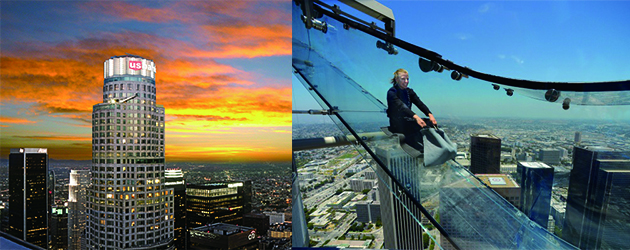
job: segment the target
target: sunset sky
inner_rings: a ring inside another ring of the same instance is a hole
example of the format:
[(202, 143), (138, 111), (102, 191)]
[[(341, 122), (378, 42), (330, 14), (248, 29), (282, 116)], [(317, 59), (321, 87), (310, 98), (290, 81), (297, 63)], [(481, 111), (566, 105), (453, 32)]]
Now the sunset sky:
[(167, 1), (115, 2), (105, 1), (87, 2), (67, 1), (53, 2), (18, 1), (1, 3), (0, 122), (0, 158), (8, 158), (9, 148), (26, 147), (47, 147), (50, 159), (91, 160), (91, 118), (92, 106), (102, 102), (103, 62), (113, 56), (132, 54), (153, 60), (156, 65), (157, 104), (165, 105), (166, 113), (166, 161), (289, 161), (291, 153), (291, 82), (290, 75), (291, 38), (290, 1)]

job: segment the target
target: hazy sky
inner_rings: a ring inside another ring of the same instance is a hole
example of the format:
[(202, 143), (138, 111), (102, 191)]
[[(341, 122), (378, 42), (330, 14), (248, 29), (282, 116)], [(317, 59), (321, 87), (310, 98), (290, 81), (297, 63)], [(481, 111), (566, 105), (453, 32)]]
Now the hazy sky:
[(11, 147), (47, 147), (51, 158), (84, 160), (91, 159), (91, 118), (92, 106), (102, 102), (103, 62), (111, 57), (127, 53), (153, 60), (156, 65), (157, 104), (165, 105), (166, 113), (166, 161), (266, 161), (289, 160), (291, 151), (290, 82), (289, 77), (291, 48), (290, 5), (288, 1), (129, 1), (125, 2), (99, 1), (86, 2), (82, 1), (2, 1), (1, 14), (0, 158), (7, 158)]
[[(396, 37), (439, 53), (446, 59), (482, 72), (514, 78), (544, 81), (563, 81), (576, 82), (622, 80), (630, 79), (630, 50), (627, 45), (630, 40), (630, 2), (626, 1), (379, 1), (393, 10), (396, 21)], [(511, 98), (502, 91), (494, 91), (490, 84), (478, 80), (464, 79), (458, 82), (449, 80), (433, 84), (417, 80), (418, 76), (411, 75), (410, 87), (414, 88), (437, 117), (498, 117), (607, 119), (612, 120), (630, 120), (630, 106), (605, 106), (601, 107), (572, 105), (568, 111), (563, 110), (560, 103), (552, 103), (531, 99), (516, 92)], [(302, 85), (293, 76), (293, 109), (320, 108), (308, 96)], [(294, 122), (318, 121), (323, 118), (293, 115)], [(390, 87), (385, 84), (392, 74), (382, 76), (383, 93)], [(382, 65), (391, 68), (392, 73), (397, 69), (397, 65)], [(347, 6), (337, 3), (344, 10), (352, 11)]]

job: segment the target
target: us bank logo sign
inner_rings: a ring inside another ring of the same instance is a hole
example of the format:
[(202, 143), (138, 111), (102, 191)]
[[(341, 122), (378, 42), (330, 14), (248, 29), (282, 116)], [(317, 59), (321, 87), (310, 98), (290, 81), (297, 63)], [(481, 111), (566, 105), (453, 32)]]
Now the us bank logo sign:
[(129, 69), (140, 70), (142, 69), (142, 61), (129, 61)]

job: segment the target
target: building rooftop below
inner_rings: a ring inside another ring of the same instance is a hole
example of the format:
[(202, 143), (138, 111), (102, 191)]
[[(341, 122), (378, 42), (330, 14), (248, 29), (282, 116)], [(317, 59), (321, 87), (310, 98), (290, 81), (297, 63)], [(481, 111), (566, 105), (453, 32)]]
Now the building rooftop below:
[(247, 231), (254, 230), (254, 228), (222, 223), (217, 223), (213, 224), (199, 227), (193, 228), (193, 230), (200, 231), (211, 232), (215, 234), (224, 235), (231, 235), (237, 233), (245, 232)]
[(518, 162), (525, 167), (534, 168), (553, 168), (542, 162)]
[(478, 178), (487, 185), (492, 188), (509, 188), (513, 187), (515, 188), (519, 188), (518, 184), (511, 178), (508, 175), (504, 174), (476, 174), (477, 179)]

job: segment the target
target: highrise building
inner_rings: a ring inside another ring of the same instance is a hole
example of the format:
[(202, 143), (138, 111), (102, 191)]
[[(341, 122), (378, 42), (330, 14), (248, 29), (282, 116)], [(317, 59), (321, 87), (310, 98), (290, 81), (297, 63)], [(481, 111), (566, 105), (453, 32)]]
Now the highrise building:
[[(385, 241), (384, 248), (389, 249), (423, 249), (422, 244), (422, 235), (423, 231), (420, 225), (420, 221), (422, 217), (420, 209), (414, 205), (410, 198), (406, 196), (403, 192), (391, 179), (380, 166), (377, 170), (379, 176), (383, 176), (386, 181), (384, 184), (380, 178), (378, 184), (380, 199), (380, 207), (381, 219)], [(386, 166), (394, 175), (399, 177), (403, 183), (409, 183), (409, 187), (417, 187), (421, 184), (416, 177), (421, 174), (415, 171), (419, 169), (423, 159), (413, 158), (400, 149), (394, 148), (388, 148), (376, 147), (376, 155), (384, 162)], [(416, 197), (419, 197), (419, 193), (415, 191)], [(407, 211), (407, 207), (411, 211), (412, 215)]]
[(630, 209), (630, 160), (628, 156), (630, 152), (623, 152), (602, 148), (574, 147), (573, 154), (573, 168), (570, 176), (564, 225), (562, 231), (562, 238), (581, 249), (622, 249), (627, 248), (627, 242), (630, 242), (630, 219), (627, 214)]
[(519, 207), (529, 218), (544, 228), (548, 228), (548, 219), (550, 215), (550, 208), (552, 190), (554, 173), (554, 168), (551, 167), (541, 162), (519, 162), (517, 166), (517, 174), (516, 176), (517, 182), (521, 187), (521, 201)]
[(470, 171), (474, 174), (500, 174), (501, 145), (501, 139), (491, 134), (475, 134), (471, 136), (470, 156), (471, 160)]
[(68, 206), (68, 233), (67, 231), (68, 239), (68, 249), (73, 250), (81, 250), (85, 244), (85, 236), (86, 221), (87, 199), (86, 201), (87, 190), (91, 182), (90, 179), (90, 170), (71, 170), (70, 175), (68, 189), (69, 189)]
[(165, 172), (165, 184), (167, 188), (173, 188), (174, 190), (175, 211), (174, 222), (174, 244), (177, 249), (185, 249), (186, 243), (186, 236), (187, 232), (186, 227), (186, 208), (185, 204), (186, 198), (186, 188), (185, 184), (184, 175), (181, 169), (166, 169)]
[(251, 197), (247, 197), (247, 193), (251, 193), (251, 181), (243, 182), (222, 182), (202, 184), (188, 184), (186, 187), (186, 212), (187, 228), (190, 230), (198, 227), (215, 223), (240, 224), (246, 211), (251, 212), (251, 203)]
[(9, 234), (25, 241), (41, 247), (47, 250), (49, 241), (48, 237), (50, 204), (49, 187), (48, 154), (46, 148), (20, 148), (18, 149), (10, 149), (9, 162)]
[(561, 163), (562, 153), (561, 149), (553, 149), (549, 148), (547, 149), (543, 149), (539, 150), (539, 160), (543, 162), (548, 165), (558, 165)]
[(581, 137), (581, 132), (577, 131), (578, 132), (575, 132), (574, 142), (576, 146), (580, 144), (582, 140), (581, 138), (582, 136)]
[(519, 207), (521, 200), (521, 189), (517, 183), (510, 176), (506, 174), (478, 174), (474, 175), (482, 181), (485, 184), (510, 203), (516, 207)]
[(88, 249), (174, 249), (172, 243), (174, 236), (174, 207), (173, 190), (165, 187), (164, 147), (165, 113), (164, 107), (156, 104), (156, 85), (155, 80), (156, 68), (153, 61), (135, 55), (113, 56), (104, 62), (103, 102), (93, 106), (92, 121), (93, 154), (92, 169), (92, 183), (87, 196), (88, 214), (86, 234)]
[(68, 208), (64, 206), (53, 206), (50, 214), (51, 220), (50, 228), (49, 232), (50, 238), (50, 244), (49, 249), (54, 250), (63, 250), (68, 249), (68, 212)]

